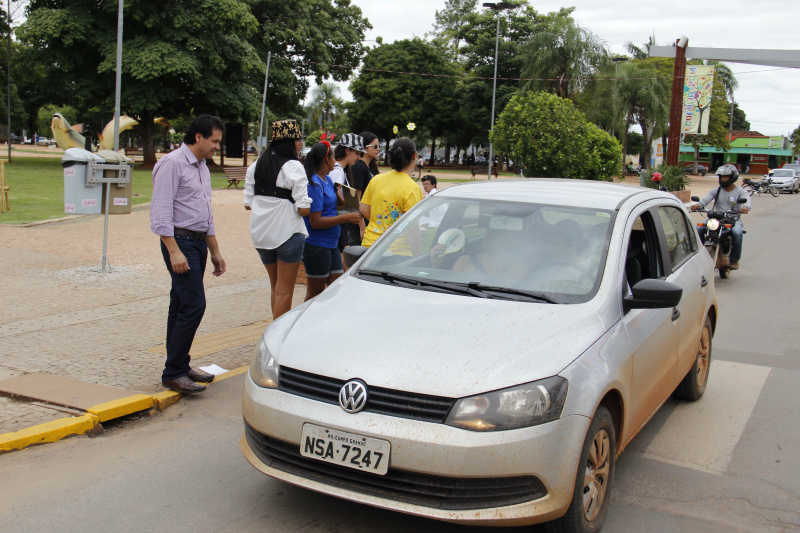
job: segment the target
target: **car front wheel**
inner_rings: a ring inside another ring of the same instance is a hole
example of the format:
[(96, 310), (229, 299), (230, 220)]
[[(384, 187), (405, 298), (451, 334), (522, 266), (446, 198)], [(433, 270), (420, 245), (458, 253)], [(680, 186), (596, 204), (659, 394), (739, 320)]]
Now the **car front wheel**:
[(560, 518), (546, 524), (548, 530), (553, 533), (597, 533), (601, 529), (610, 501), (616, 454), (616, 441), (613, 420), (608, 410), (601, 405), (595, 413), (586, 436), (578, 466), (575, 486), (572, 501), (566, 514)]
[(691, 401), (696, 401), (702, 397), (706, 388), (710, 368), (712, 348), (712, 327), (710, 318), (706, 316), (701, 333), (696, 359), (692, 367), (683, 379), (674, 392), (674, 396), (679, 399)]

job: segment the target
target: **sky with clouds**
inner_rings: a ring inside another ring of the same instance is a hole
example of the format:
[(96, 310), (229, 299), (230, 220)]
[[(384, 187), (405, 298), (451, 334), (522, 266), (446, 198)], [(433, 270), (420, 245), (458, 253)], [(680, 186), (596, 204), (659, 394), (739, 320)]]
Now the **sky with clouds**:
[[(761, 0), (757, 2), (741, 0), (671, 0), (665, 1), (637, 0), (613, 0), (605, 2), (594, 0), (573, 0), (567, 3), (548, 0), (538, 0), (532, 3), (538, 12), (552, 12), (564, 7), (575, 6), (573, 16), (579, 24), (604, 40), (611, 52), (623, 53), (627, 41), (642, 45), (654, 34), (658, 44), (670, 44), (683, 35), (689, 38), (689, 47), (747, 48), (800, 50), (800, 3), (795, 0)], [(729, 63), (739, 82), (735, 98), (751, 123), (751, 128), (767, 135), (787, 135), (800, 125), (800, 69), (779, 69), (774, 67)], [(436, 10), (444, 8), (445, 0), (351, 0), (352, 4), (359, 6), (374, 27), (365, 36), (370, 41), (379, 36), (387, 42), (424, 35), (432, 29)], [(343, 97), (351, 99), (345, 84), (341, 84)]]

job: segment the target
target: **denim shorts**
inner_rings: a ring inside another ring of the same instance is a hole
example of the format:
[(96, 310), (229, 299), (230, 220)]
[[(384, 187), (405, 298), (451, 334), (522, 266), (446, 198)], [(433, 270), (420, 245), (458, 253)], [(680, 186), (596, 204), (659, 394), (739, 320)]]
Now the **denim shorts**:
[(305, 244), (303, 255), (303, 262), (307, 277), (312, 278), (326, 278), (331, 274), (344, 273), (342, 259), (338, 247), (328, 248), (318, 246), (310, 244)]
[(278, 260), (284, 263), (298, 263), (303, 257), (305, 235), (301, 233), (296, 233), (275, 249), (270, 250), (257, 248), (256, 249), (261, 258), (262, 264), (267, 265), (275, 264)]

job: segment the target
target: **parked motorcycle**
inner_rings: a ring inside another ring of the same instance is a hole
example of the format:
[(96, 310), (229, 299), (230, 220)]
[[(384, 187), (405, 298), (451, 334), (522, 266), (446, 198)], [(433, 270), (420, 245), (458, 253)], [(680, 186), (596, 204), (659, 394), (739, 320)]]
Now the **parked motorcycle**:
[[(716, 210), (698, 209), (697, 212), (706, 213), (706, 221), (698, 224), (699, 228), (705, 228), (705, 236), (699, 232), (705, 248), (715, 263), (715, 268), (719, 271), (720, 278), (725, 279), (730, 275), (730, 254), (732, 246), (732, 229), (737, 221), (738, 212), (731, 210), (726, 211)], [(737, 204), (743, 204), (748, 203), (746, 198), (738, 198)], [(700, 198), (695, 196), (690, 199), (698, 203)]]
[(780, 194), (780, 191), (773, 185), (770, 177), (765, 175), (758, 181), (752, 179), (746, 178), (743, 179), (743, 187), (751, 196), (754, 194), (769, 193), (776, 197)]

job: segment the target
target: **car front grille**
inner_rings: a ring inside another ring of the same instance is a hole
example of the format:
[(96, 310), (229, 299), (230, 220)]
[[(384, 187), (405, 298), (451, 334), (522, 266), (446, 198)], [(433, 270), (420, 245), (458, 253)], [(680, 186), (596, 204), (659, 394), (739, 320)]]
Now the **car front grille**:
[[(369, 386), (368, 400), (363, 411), (435, 423), (443, 423), (455, 400), (451, 398), (427, 395)], [(346, 381), (318, 375), (286, 367), (280, 366), (279, 389), (284, 392), (335, 405), (339, 404), (339, 392)]]
[(383, 476), (364, 472), (304, 457), (300, 454), (299, 446), (266, 436), (253, 428), (245, 420), (245, 435), (250, 448), (264, 464), (273, 468), (334, 487), (405, 503), (446, 510), (461, 510), (482, 509), (507, 506), (543, 498), (547, 492), (542, 482), (534, 476), (524, 476), (489, 478), (456, 478), (423, 474), (391, 468)]

